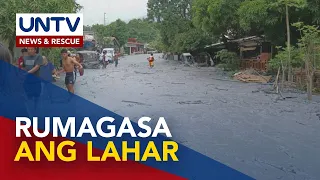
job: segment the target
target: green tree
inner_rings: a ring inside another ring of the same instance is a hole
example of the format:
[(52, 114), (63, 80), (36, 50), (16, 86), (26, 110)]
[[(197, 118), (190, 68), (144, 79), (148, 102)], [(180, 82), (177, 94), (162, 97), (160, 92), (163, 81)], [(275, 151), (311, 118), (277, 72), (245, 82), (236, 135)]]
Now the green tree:
[(137, 38), (137, 39), (139, 42), (148, 43), (152, 42), (157, 36), (159, 33), (158, 29), (156, 28), (156, 24), (153, 22), (148, 21), (150, 20), (144, 19), (134, 19), (130, 21), (129, 21), (127, 25), (128, 31), (128, 36), (131, 38)]
[(104, 43), (104, 37), (108, 36), (107, 35), (106, 31), (106, 27), (104, 25), (96, 24), (94, 25), (93, 25), (91, 29), (94, 31), (96, 38), (97, 43), (103, 45)]
[(115, 37), (119, 40), (120, 46), (126, 45), (128, 38), (137, 38), (138, 42), (149, 43), (156, 39), (156, 38), (159, 33), (154, 22), (150, 22), (149, 20), (145, 19), (134, 19), (126, 23), (119, 19), (106, 26), (97, 24), (92, 26), (92, 30), (95, 32), (97, 39), (98, 43), (102, 45), (103, 46), (108, 45), (109, 41), (108, 37)]
[(226, 71), (234, 71), (238, 70), (240, 66), (240, 62), (239, 57), (237, 54), (233, 52), (228, 52), (230, 51), (223, 49), (225, 50), (218, 51), (215, 57), (220, 59), (222, 63), (218, 65), (220, 66), (217, 67), (221, 68)]
[[(288, 59), (284, 65), (285, 71), (288, 70), (288, 80), (292, 82), (293, 76), (292, 77), (291, 56), (291, 45), (292, 43), (291, 38), (290, 21), (295, 21), (308, 18), (312, 20), (312, 14), (308, 13), (306, 18), (305, 11), (307, 3), (306, 0), (247, 0), (242, 2), (238, 11), (239, 16), (240, 20), (240, 24), (241, 28), (247, 31), (257, 27), (257, 31), (263, 34), (267, 35), (267, 37), (276, 44), (281, 45), (286, 42), (287, 51), (288, 55)], [(287, 39), (284, 38), (283, 34), (287, 34)], [(294, 38), (297, 40), (298, 36)], [(291, 13), (289, 15), (289, 9)]]
[(301, 38), (299, 41), (299, 47), (303, 56), (305, 67), (307, 79), (307, 88), (308, 100), (312, 100), (313, 82), (314, 74), (317, 69), (320, 68), (320, 32), (319, 27), (314, 26), (306, 25), (300, 22), (294, 24), (294, 26), (298, 28), (301, 34)]
[(195, 50), (203, 45), (212, 43), (212, 39), (204, 33), (201, 29), (191, 28), (189, 30), (182, 33), (177, 34), (174, 39), (174, 41), (172, 47), (174, 51), (174, 52), (181, 53), (189, 51)]
[[(175, 41), (183, 41), (184, 35), (182, 34), (194, 28), (191, 21), (192, 19), (192, 15), (191, 11), (192, 1), (190, 0), (148, 0), (148, 18), (153, 21), (157, 21), (157, 29), (159, 29), (159, 33), (161, 38), (161, 44), (165, 46), (166, 51), (172, 50), (170, 52), (177, 50), (175, 47), (177, 43)], [(183, 47), (179, 47), (179, 49), (186, 49)], [(181, 39), (177, 39), (180, 37)]]
[(162, 42), (160, 34), (156, 34), (158, 35), (154, 37), (156, 38), (148, 44), (148, 48), (149, 47), (153, 49), (155, 49), (161, 51), (167, 51), (166, 47)]
[(313, 16), (312, 17), (312, 22), (317, 25), (320, 25), (320, 0), (307, 0), (307, 7), (309, 8), (307, 8), (311, 13), (312, 11)]
[[(278, 48), (277, 46), (278, 52), (273, 59), (271, 59), (268, 63), (268, 69), (271, 71), (275, 71), (282, 67), (282, 64), (288, 64), (288, 48), (279, 46)], [(291, 45), (290, 50), (292, 59), (291, 60), (291, 66), (294, 68), (301, 68), (303, 65), (303, 58), (300, 49), (296, 47), (292, 46)]]
[(287, 42), (288, 60), (288, 79), (289, 81), (293, 81), (292, 69), (291, 62), (291, 42), (290, 29), (289, 10), (290, 7), (301, 8), (302, 8), (306, 5), (306, 1), (304, 0), (279, 0), (274, 3), (270, 5), (282, 9), (281, 7), (285, 7), (286, 24)]
[(123, 21), (119, 19), (117, 19), (117, 20), (106, 26), (105, 32), (108, 38), (109, 37), (116, 37), (118, 40), (120, 44), (120, 46), (122, 46), (126, 44), (129, 37), (128, 36), (128, 31), (127, 24)]
[(237, 11), (240, 5), (243, 0), (195, 0), (192, 7), (193, 13), (193, 21), (196, 26), (209, 34), (214, 37), (221, 37), (230, 36), (234, 38), (241, 37), (243, 33), (240, 28), (239, 19)]

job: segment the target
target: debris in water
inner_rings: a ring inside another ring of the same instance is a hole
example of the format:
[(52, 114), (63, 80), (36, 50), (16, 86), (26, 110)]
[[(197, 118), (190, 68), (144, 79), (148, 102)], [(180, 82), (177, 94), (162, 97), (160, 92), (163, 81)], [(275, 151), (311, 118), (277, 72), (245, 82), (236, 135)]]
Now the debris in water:
[(222, 89), (216, 87), (214, 88), (220, 91), (223, 90), (225, 91), (228, 91), (228, 89)]
[(186, 84), (184, 83), (172, 82), (171, 84)]
[(163, 95), (158, 95), (160, 96), (173, 97), (182, 97), (180, 95), (176, 95), (168, 94), (161, 94)]
[(139, 74), (153, 74), (155, 73), (151, 73), (145, 72), (143, 73), (143, 72), (134, 71), (135, 73)]
[(227, 103), (227, 101), (218, 99), (218, 101), (222, 102), (223, 103)]
[(257, 71), (253, 70), (248, 70), (240, 72), (234, 74), (234, 79), (244, 82), (249, 83), (249, 82), (260, 83), (267, 83), (271, 80), (272, 76), (264, 76), (260, 75)]
[(290, 108), (286, 108), (282, 110), (281, 109), (280, 113), (287, 112), (295, 112)]
[(152, 106), (144, 103), (132, 101), (128, 101), (122, 100), (122, 102), (135, 104), (139, 105)]
[(305, 125), (303, 126), (307, 125), (300, 122), (297, 121), (295, 122), (301, 125)]
[(183, 101), (177, 102), (180, 104), (206, 104), (200, 100), (196, 100), (198, 101)]

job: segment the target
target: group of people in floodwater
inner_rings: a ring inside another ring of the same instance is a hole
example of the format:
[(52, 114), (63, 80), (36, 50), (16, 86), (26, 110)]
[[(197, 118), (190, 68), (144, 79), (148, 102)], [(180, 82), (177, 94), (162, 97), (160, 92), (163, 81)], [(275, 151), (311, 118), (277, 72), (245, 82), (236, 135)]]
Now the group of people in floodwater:
[[(70, 94), (69, 99), (73, 97), (74, 90), (73, 86), (75, 81), (75, 77), (74, 73), (76, 68), (78, 69), (81, 75), (83, 68), (79, 60), (75, 57), (71, 57), (66, 49), (61, 49), (61, 56), (62, 60), (61, 65), (62, 69), (57, 70), (51, 62), (49, 62), (47, 58), (39, 53), (39, 49), (34, 47), (28, 47), (21, 50), (22, 54), (15, 65), (17, 66), (18, 74), (23, 75), (23, 79), (22, 90), (24, 91), (28, 101), (34, 104), (34, 109), (32, 112), (32, 106), (28, 106), (28, 113), (36, 113), (40, 98), (48, 98), (52, 101), (50, 91), (50, 84), (53, 80), (54, 76), (58, 76), (63, 71), (66, 73), (65, 84)], [(4, 92), (10, 92), (14, 86), (14, 82), (12, 82), (9, 78), (7, 69), (2, 69), (0, 76), (0, 83), (1, 87), (0, 89)], [(9, 64), (13, 65), (13, 59), (11, 53), (7, 47), (0, 43), (0, 61), (4, 61)], [(5, 63), (1, 63), (1, 68), (6, 68), (11, 69), (10, 67), (5, 65)]]
[[(44, 92), (50, 91), (50, 83), (54, 81), (54, 77), (58, 77), (60, 73), (65, 72), (65, 84), (71, 96), (70, 95), (70, 99), (74, 93), (75, 74), (76, 70), (80, 72), (80, 77), (83, 73), (83, 68), (81, 64), (81, 59), (79, 55), (72, 56), (67, 49), (62, 49), (60, 53), (61, 53), (61, 60), (60, 64), (61, 68), (55, 68), (54, 64), (47, 59), (47, 57), (43, 56), (39, 53), (39, 48), (32, 47), (22, 48), (21, 53), (22, 53), (20, 57), (15, 65), (26, 73), (23, 84), (23, 89), (29, 101), (34, 102), (34, 108), (36, 111), (38, 104), (41, 95), (50, 95), (50, 93), (46, 94)], [(0, 61), (4, 61), (8, 63), (13, 65), (13, 58), (10, 51), (7, 47), (0, 43)], [(154, 58), (152, 53), (148, 59), (150, 68), (154, 67)], [(7, 81), (2, 74), (0, 77), (0, 81), (1, 85), (5, 85), (1, 82)], [(118, 56), (115, 63), (118, 64)], [(52, 101), (51, 97), (48, 98)], [(1, 72), (5, 73), (4, 71)]]
[[(16, 64), (19, 68), (24, 70), (30, 75), (36, 76), (39, 81), (36, 82), (32, 81), (33, 86), (32, 91), (26, 90), (27, 95), (31, 97), (39, 97), (42, 91), (46, 89), (46, 85), (54, 80), (54, 77), (58, 77), (60, 73), (64, 71), (66, 75), (65, 78), (65, 84), (67, 88), (70, 93), (74, 93), (74, 86), (76, 74), (76, 70), (78, 70), (82, 76), (83, 72), (83, 68), (80, 62), (80, 55), (73, 56), (72, 57), (67, 49), (61, 49), (61, 59), (60, 66), (63, 68), (57, 71), (52, 62), (48, 61), (47, 57), (43, 56), (39, 53), (39, 49), (34, 47), (29, 47), (21, 49), (21, 55)], [(10, 52), (4, 45), (0, 43), (0, 60), (3, 60), (9, 63), (12, 63), (12, 57)], [(154, 67), (154, 58), (152, 53), (148, 59), (150, 68)], [(115, 63), (117, 67), (120, 53), (116, 53)], [(27, 76), (25, 81), (27, 82), (29, 81), (31, 76)], [(43, 79), (45, 81), (42, 81), (39, 79)], [(107, 58), (104, 56), (104, 60)]]
[(108, 54), (107, 51), (108, 50), (103, 50), (101, 54), (99, 56), (100, 51), (97, 51), (99, 58), (99, 60), (102, 64), (104, 69), (105, 68), (109, 65), (109, 64), (114, 62), (115, 63), (115, 67), (119, 66), (118, 65), (119, 60), (121, 55), (122, 54), (118, 51), (117, 50), (114, 54), (114, 56), (112, 52)]
[[(61, 49), (61, 57), (60, 66), (63, 69), (56, 70), (55, 66), (49, 61), (46, 56), (41, 56), (39, 52), (38, 48), (32, 47), (30, 48), (23, 48), (21, 51), (22, 54), (18, 60), (17, 65), (19, 68), (25, 70), (34, 75), (40, 79), (44, 80), (45, 84), (53, 81), (54, 77), (58, 77), (60, 73), (64, 71), (66, 75), (65, 78), (65, 84), (69, 92), (74, 93), (74, 87), (76, 72), (77, 69), (80, 72), (82, 72), (83, 68), (81, 64), (79, 55), (72, 57), (70, 52), (65, 49)], [(40, 88), (45, 90), (45, 85)], [(39, 92), (34, 92), (37, 94)]]
[[(75, 67), (80, 72), (80, 76), (83, 69), (79, 57), (71, 57), (67, 50), (62, 48), (61, 53), (62, 62), (61, 60), (61, 69), (57, 70), (53, 64), (49, 61), (48, 61), (47, 57), (43, 56), (39, 53), (39, 49), (34, 47), (29, 47), (21, 49), (21, 55), (17, 62), (16, 66), (21, 69), (28, 73), (25, 80), (25, 84), (29, 84), (25, 86), (24, 85), (26, 94), (28, 97), (37, 99), (46, 88), (48, 84), (54, 80), (54, 77), (58, 77), (60, 73), (64, 71), (66, 74), (65, 80), (65, 84), (67, 88), (70, 93), (74, 93), (75, 73)], [(4, 45), (0, 43), (0, 59), (9, 63), (13, 65), (13, 59), (11, 54), (9, 50)]]

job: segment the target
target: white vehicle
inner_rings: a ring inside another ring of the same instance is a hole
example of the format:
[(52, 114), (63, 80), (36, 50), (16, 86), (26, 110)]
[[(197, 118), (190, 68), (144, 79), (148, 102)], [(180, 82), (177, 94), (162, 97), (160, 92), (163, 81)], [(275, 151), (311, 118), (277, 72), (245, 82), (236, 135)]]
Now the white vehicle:
[(183, 53), (182, 56), (182, 61), (187, 64), (192, 64), (196, 61), (194, 61), (194, 57), (189, 53)]
[(114, 48), (104, 48), (102, 52), (103, 55), (103, 51), (106, 51), (107, 52), (106, 55), (108, 59), (108, 60), (111, 64), (113, 62), (113, 58), (115, 54), (115, 52)]

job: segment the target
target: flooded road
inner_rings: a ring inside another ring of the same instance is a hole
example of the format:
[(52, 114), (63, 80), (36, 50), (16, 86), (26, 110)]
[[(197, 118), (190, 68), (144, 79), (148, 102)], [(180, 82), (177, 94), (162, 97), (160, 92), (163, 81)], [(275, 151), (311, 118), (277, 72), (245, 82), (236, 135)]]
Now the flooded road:
[[(316, 96), (311, 104), (306, 101), (306, 95), (293, 93), (288, 95), (291, 99), (279, 100), (276, 95), (263, 92), (267, 85), (249, 84), (225, 80), (214, 67), (186, 67), (175, 61), (168, 61), (159, 59), (160, 55), (155, 55), (156, 61), (153, 70), (148, 67), (147, 55), (126, 56), (121, 59), (117, 68), (110, 64), (107, 69), (85, 70), (85, 75), (77, 79), (75, 88), (76, 94), (103, 107), (136, 121), (144, 115), (158, 119), (161, 115), (165, 117), (173, 136), (174, 140), (227, 165), (257, 179), (298, 179), (320, 179), (320, 130), (320, 98)], [(65, 78), (62, 76), (61, 81)]]

